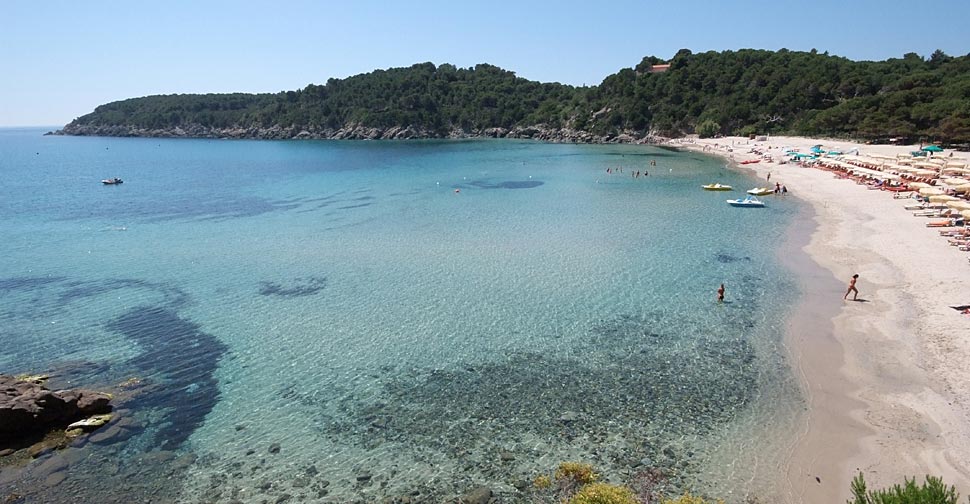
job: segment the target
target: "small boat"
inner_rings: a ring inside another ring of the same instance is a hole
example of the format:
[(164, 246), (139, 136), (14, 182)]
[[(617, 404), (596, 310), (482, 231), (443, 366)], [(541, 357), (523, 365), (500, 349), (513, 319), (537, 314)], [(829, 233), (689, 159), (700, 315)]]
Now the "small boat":
[(740, 164), (743, 165), (760, 163), (761, 160), (759, 159), (755, 159), (753, 160), (749, 160), (741, 161)]
[(746, 191), (748, 195), (749, 194), (757, 196), (769, 195), (774, 193), (774, 188), (759, 187), (755, 187), (757, 188), (750, 189)]
[(114, 178), (108, 179), (103, 179), (101, 182), (105, 185), (111, 185), (122, 184), (123, 180), (119, 178), (115, 177)]
[(726, 200), (729, 205), (737, 207), (765, 207), (765, 205), (762, 201), (757, 198), (753, 196), (746, 196), (748, 197), (731, 200)]
[(717, 183), (712, 184), (708, 184), (701, 187), (705, 190), (712, 191), (729, 191), (733, 190), (733, 187), (729, 185), (724, 185)]

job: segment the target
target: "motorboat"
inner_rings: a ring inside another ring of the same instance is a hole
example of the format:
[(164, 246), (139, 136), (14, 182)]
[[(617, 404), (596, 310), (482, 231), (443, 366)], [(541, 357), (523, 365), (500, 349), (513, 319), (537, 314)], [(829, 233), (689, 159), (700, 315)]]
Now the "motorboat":
[(755, 187), (757, 188), (750, 189), (746, 191), (748, 195), (749, 194), (757, 196), (769, 195), (774, 193), (774, 189), (765, 187)]
[(765, 207), (765, 203), (760, 200), (754, 196), (748, 196), (744, 198), (726, 200), (729, 205), (737, 207)]
[(119, 178), (115, 177), (113, 178), (107, 179), (103, 179), (101, 182), (105, 185), (111, 185), (122, 184), (123, 180)]
[(729, 185), (724, 185), (717, 183), (712, 184), (708, 184), (701, 187), (705, 190), (712, 191), (729, 191), (733, 190), (733, 187)]

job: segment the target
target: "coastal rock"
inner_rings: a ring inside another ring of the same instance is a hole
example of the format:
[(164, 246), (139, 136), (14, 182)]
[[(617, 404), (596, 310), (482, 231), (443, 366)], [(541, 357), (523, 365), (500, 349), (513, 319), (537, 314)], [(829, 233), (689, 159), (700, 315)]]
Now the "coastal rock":
[(56, 428), (61, 428), (83, 416), (106, 413), (111, 410), (109, 395), (83, 390), (67, 390), (51, 391), (38, 381), (26, 381), (7, 375), (0, 375), (0, 441), (21, 440), (32, 434), (47, 432)]
[(111, 420), (112, 416), (111, 414), (104, 414), (102, 415), (97, 415), (72, 423), (67, 426), (67, 430), (75, 429), (79, 429), (88, 431), (96, 429), (104, 425)]

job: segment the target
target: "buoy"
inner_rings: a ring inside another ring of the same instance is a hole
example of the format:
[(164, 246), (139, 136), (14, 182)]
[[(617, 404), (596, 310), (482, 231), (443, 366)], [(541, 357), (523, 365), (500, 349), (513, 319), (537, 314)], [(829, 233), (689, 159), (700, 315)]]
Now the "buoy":
[(455, 189), (454, 192), (456, 193), (460, 193), (460, 189)]

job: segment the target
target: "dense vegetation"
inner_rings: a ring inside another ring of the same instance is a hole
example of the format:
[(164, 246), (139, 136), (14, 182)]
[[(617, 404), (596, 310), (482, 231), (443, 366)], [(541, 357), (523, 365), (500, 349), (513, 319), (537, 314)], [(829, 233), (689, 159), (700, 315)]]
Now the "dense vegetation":
[(209, 128), (264, 128), (276, 126), (322, 132), (357, 126), (379, 128), (414, 127), (440, 137), (456, 131), (480, 135), (488, 128), (539, 127), (576, 130), (606, 136), (620, 133), (674, 135), (687, 133), (720, 134), (781, 133), (838, 136), (873, 140), (897, 137), (955, 143), (970, 143), (970, 56), (951, 57), (937, 50), (928, 60), (910, 52), (902, 58), (876, 62), (859, 62), (815, 52), (781, 51), (750, 50), (696, 53), (681, 49), (674, 57), (667, 73), (649, 73), (649, 67), (662, 61), (648, 56), (634, 68), (622, 69), (597, 86), (579, 87), (530, 81), (487, 63), (468, 68), (426, 63), (364, 74), (276, 94), (224, 94), (151, 96), (106, 104), (72, 122), (70, 126), (122, 126), (141, 129), (159, 129), (193, 125)]

